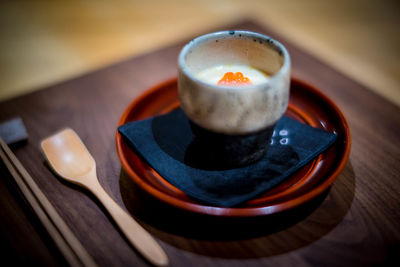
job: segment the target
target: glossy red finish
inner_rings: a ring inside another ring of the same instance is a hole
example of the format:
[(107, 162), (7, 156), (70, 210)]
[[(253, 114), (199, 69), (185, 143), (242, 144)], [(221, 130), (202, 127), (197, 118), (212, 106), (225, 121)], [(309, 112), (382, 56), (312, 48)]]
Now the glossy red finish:
[[(276, 187), (253, 199), (239, 206), (231, 208), (208, 206), (191, 199), (183, 192), (172, 185), (138, 157), (128, 146), (117, 131), (116, 138), (117, 153), (124, 169), (131, 178), (145, 191), (160, 200), (178, 208), (197, 213), (217, 216), (236, 217), (246, 217), (268, 215), (294, 208), (318, 196), (329, 188), (345, 166), (350, 153), (351, 141), (349, 128), (345, 118), (334, 102), (314, 87), (299, 80), (292, 79), (289, 105), (286, 115), (306, 124), (338, 134), (338, 139), (333, 146)], [(179, 106), (176, 79), (172, 79), (156, 86), (145, 92), (128, 106), (120, 120), (119, 125), (157, 115), (166, 113)]]

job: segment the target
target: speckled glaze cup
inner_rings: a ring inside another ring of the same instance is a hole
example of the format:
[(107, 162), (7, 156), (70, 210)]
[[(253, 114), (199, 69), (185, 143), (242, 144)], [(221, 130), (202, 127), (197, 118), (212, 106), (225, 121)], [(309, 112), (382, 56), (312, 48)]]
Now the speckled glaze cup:
[[(268, 148), (275, 124), (285, 112), (288, 107), (291, 64), (289, 54), (284, 46), (270, 37), (257, 33), (246, 31), (222, 31), (201, 36), (191, 41), (182, 49), (178, 58), (178, 85), (181, 108), (190, 120), (193, 132), (196, 137), (198, 160), (202, 158), (219, 166), (235, 167), (249, 164), (258, 160), (264, 155)], [(196, 74), (207, 68), (224, 64), (236, 64), (247, 65), (262, 71), (271, 76), (268, 80), (259, 84), (240, 86), (223, 86), (202, 81), (196, 78)]]

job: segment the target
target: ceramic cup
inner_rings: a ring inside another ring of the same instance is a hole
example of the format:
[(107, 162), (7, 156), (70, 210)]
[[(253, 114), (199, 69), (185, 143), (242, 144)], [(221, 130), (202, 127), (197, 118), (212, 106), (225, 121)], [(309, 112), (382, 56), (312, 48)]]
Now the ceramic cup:
[[(265, 154), (268, 148), (275, 124), (285, 112), (288, 107), (291, 63), (289, 55), (285, 47), (277, 41), (267, 36), (258, 33), (246, 31), (221, 31), (200, 36), (189, 42), (181, 51), (178, 58), (178, 86), (180, 103), (182, 109), (189, 119), (195, 137), (193, 154), (198, 162), (203, 160), (213, 163), (217, 166), (237, 167), (249, 164), (258, 160)], [(258, 83), (233, 86), (210, 82), (199, 78), (199, 73), (206, 69), (221, 66), (247, 66), (267, 74), (268, 78)]]

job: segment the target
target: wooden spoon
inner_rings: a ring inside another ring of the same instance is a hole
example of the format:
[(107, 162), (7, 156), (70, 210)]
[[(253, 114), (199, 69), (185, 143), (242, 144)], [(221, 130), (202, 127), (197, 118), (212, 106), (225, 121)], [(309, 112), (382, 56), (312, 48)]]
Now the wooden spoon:
[(68, 181), (83, 187), (89, 190), (97, 197), (107, 210), (121, 230), (133, 246), (151, 263), (158, 266), (164, 266), (168, 265), (168, 259), (165, 253), (159, 245), (149, 233), (143, 228), (108, 195), (102, 187), (99, 182), (96, 175), (96, 165), (95, 161), (79, 137), (73, 130), (68, 128), (45, 139), (41, 143), (41, 147), (49, 163), (57, 174)]

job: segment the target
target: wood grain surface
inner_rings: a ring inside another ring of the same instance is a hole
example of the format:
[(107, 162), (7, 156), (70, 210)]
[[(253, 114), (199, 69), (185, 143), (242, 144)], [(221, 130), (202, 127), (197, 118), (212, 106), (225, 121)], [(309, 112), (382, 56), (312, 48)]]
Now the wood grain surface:
[[(17, 98), (0, 103), (0, 121), (15, 116), (22, 116), (30, 137), (28, 144), (14, 148), (14, 152), (99, 266), (146, 266), (147, 262), (137, 254), (120, 233), (97, 201), (86, 191), (62, 181), (50, 171), (39, 151), (39, 141), (64, 127), (71, 127), (78, 133), (97, 162), (97, 171), (100, 182), (113, 199), (134, 216), (159, 242), (169, 256), (171, 266), (367, 266), (400, 263), (400, 149), (400, 109), (357, 83), (287, 42), (266, 28), (248, 21), (222, 29), (246, 29), (268, 34), (283, 42), (288, 48), (293, 60), (293, 75), (314, 85), (334, 100), (349, 121), (352, 134), (352, 151), (347, 165), (330, 190), (317, 199), (297, 209), (277, 215), (250, 219), (226, 219), (196, 215), (177, 210), (155, 200), (140, 190), (121, 169), (115, 150), (115, 138), (116, 126), (123, 111), (130, 102), (146, 89), (176, 75), (177, 56), (183, 44), (176, 44), (154, 52), (133, 58), (72, 80)], [(46, 234), (26, 207), (9, 179), (8, 173), (2, 165), (0, 185), (0, 234), (4, 261), (16, 258), (22, 263), (35, 262), (44, 265), (65, 264)]]

